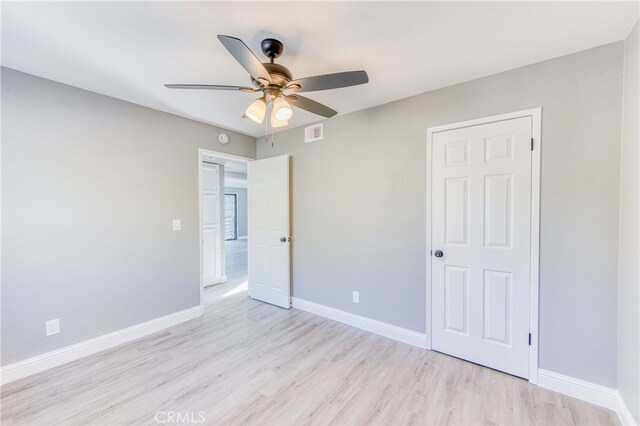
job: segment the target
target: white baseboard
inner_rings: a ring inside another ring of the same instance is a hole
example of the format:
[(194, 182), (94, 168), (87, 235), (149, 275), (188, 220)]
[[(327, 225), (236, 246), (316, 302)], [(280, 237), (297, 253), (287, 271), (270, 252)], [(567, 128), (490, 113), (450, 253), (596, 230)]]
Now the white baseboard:
[(637, 426), (640, 419), (635, 419), (628, 407), (618, 392), (617, 399), (617, 405), (615, 409), (618, 418), (621, 424), (631, 426)]
[(538, 369), (538, 386), (569, 396), (604, 407), (612, 410), (616, 410), (618, 402), (618, 394), (617, 390), (554, 372), (542, 369)]
[(622, 425), (638, 425), (638, 422), (634, 418), (618, 391), (614, 389), (543, 369), (538, 369), (538, 386), (572, 397), (606, 408), (615, 412)]
[(201, 316), (203, 312), (201, 306), (197, 306), (107, 334), (69, 346), (5, 366), (0, 369), (0, 383), (5, 384), (67, 363), (78, 359), (154, 333), (195, 318)]
[(227, 275), (222, 275), (220, 276), (208, 277), (204, 278), (204, 287), (206, 287), (217, 284), (223, 283), (227, 281)]
[(426, 349), (426, 334), (382, 322), (336, 309), (298, 298), (292, 297), (291, 302), (292, 307), (308, 312), (333, 320), (367, 331), (386, 337), (421, 348)]

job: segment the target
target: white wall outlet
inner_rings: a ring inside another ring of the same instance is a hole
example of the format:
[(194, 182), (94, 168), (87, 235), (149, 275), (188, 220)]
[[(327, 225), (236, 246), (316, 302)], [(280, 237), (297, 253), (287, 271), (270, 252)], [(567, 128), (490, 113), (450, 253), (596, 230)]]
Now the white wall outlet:
[(181, 220), (179, 219), (174, 219), (173, 222), (173, 230), (176, 231), (180, 231), (181, 229)]
[(353, 291), (352, 295), (352, 299), (353, 303), (359, 303), (359, 291)]
[(55, 319), (47, 321), (46, 320), (45, 326), (46, 332), (46, 336), (49, 336), (54, 335), (60, 333), (60, 323), (59, 319)]

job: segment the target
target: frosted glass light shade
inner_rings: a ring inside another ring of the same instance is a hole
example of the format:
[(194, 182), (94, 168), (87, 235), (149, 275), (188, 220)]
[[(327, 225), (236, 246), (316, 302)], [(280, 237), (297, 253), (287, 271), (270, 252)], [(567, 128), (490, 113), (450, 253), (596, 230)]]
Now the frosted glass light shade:
[(271, 115), (271, 127), (274, 128), (284, 127), (288, 125), (288, 121), (286, 120), (278, 120), (275, 114), (275, 110), (274, 110)]
[(262, 123), (265, 117), (266, 113), (266, 103), (264, 98), (259, 98), (249, 105), (245, 112), (245, 116), (258, 123)]
[(292, 116), (293, 112), (291, 107), (287, 101), (282, 97), (277, 97), (274, 101), (273, 105), (273, 109), (275, 117), (278, 121), (288, 121)]

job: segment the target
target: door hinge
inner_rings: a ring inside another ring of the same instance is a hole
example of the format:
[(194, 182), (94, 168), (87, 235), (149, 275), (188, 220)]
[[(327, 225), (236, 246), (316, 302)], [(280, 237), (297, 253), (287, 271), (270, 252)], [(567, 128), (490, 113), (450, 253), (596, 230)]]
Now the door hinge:
[(530, 332), (528, 335), (528, 343), (530, 347), (532, 343), (532, 335)]
[(535, 139), (531, 138), (531, 151), (535, 150), (534, 149), (534, 140)]

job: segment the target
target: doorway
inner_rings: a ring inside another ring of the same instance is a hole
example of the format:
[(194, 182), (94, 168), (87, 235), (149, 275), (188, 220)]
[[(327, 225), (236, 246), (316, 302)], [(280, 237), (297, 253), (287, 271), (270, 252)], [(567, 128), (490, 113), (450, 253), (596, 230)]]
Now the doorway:
[(201, 269), (201, 305), (205, 300), (205, 288), (207, 288), (206, 299), (211, 302), (228, 295), (247, 293), (248, 287), (248, 267), (247, 244), (248, 240), (247, 219), (247, 163), (254, 160), (248, 158), (200, 149), (199, 154), (200, 183), (199, 188), (200, 201)]
[(430, 333), (428, 345), (431, 349), (527, 379), (533, 383), (537, 383), (538, 310), (539, 183), (540, 163), (540, 108), (428, 129), (427, 213), (427, 257), (427, 329)]
[[(286, 155), (259, 160), (201, 149), (198, 156), (200, 211), (200, 272), (201, 282), (200, 304), (204, 309), (205, 299), (205, 285), (212, 289), (227, 286), (221, 291), (208, 291), (211, 301), (242, 293), (248, 294), (252, 299), (289, 309), (291, 300), (290, 271), (290, 189), (289, 185), (290, 159)], [(205, 280), (205, 272), (212, 268), (206, 264), (221, 265), (216, 271), (221, 280)], [(226, 194), (232, 196), (233, 208), (225, 209)], [(207, 239), (208, 227), (215, 230), (214, 237)], [(246, 211), (243, 207), (243, 196), (246, 190)], [(246, 234), (244, 228), (243, 213), (246, 218)], [(229, 216), (229, 229), (227, 233), (226, 221)], [(213, 243), (206, 244), (213, 238)], [(217, 174), (210, 171), (217, 170)]]

